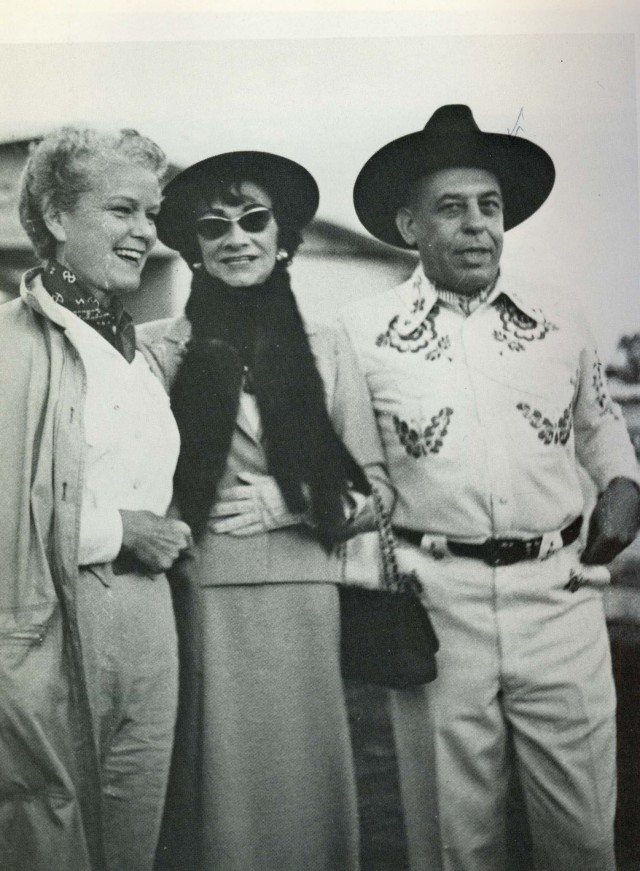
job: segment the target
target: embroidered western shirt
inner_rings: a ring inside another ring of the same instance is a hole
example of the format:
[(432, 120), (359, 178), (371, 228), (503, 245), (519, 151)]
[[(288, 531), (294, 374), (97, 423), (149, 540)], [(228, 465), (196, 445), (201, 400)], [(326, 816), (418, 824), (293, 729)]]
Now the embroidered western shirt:
[(390, 477), (399, 494), (393, 517), (394, 524), (461, 541), (479, 542), (489, 537), (531, 537), (563, 528), (582, 512), (584, 502), (577, 463), (583, 464), (601, 490), (617, 475), (640, 481), (636, 459), (620, 412), (609, 396), (597, 350), (587, 326), (574, 310), (563, 316), (558, 306), (542, 308), (531, 288), (501, 276), (487, 299), (468, 315), (438, 296), (419, 264), (411, 279), (394, 289), (356, 303), (341, 313), (341, 320), (352, 341), (365, 374), (386, 453)]
[(131, 364), (89, 325), (65, 308), (57, 306), (68, 331), (79, 351), (86, 373), (86, 394), (84, 412), (84, 430), (86, 449), (79, 546), (79, 565), (113, 561), (120, 551), (123, 533), (120, 510), (146, 510), (164, 516), (171, 500), (173, 475), (179, 451), (179, 436), (163, 386), (152, 373), (143, 355), (138, 350)]

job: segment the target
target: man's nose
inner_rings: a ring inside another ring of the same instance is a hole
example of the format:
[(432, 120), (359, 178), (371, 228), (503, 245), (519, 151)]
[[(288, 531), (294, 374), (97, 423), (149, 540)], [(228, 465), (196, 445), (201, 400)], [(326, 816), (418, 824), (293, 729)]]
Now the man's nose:
[(465, 210), (462, 223), (463, 229), (469, 232), (477, 232), (483, 230), (486, 225), (486, 217), (482, 211), (478, 203), (474, 201), (469, 201)]

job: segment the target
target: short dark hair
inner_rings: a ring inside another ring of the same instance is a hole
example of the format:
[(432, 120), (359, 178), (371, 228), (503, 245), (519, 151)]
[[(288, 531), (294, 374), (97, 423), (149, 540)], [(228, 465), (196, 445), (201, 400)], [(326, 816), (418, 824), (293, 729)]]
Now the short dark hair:
[[(210, 202), (217, 200), (226, 205), (233, 206), (241, 205), (247, 200), (240, 190), (242, 183), (253, 183), (264, 191), (272, 201), (274, 217), (278, 228), (278, 245), (287, 252), (287, 260), (281, 262), (288, 266), (302, 241), (302, 236), (299, 229), (287, 224), (287, 199), (285, 190), (275, 189), (273, 184), (267, 184), (257, 173), (254, 177), (233, 178), (229, 177), (218, 177), (211, 179), (204, 190), (194, 191), (195, 214), (205, 215), (210, 209)], [(183, 232), (179, 252), (192, 269), (194, 264), (201, 261), (201, 254), (194, 222), (192, 232), (187, 229)]]

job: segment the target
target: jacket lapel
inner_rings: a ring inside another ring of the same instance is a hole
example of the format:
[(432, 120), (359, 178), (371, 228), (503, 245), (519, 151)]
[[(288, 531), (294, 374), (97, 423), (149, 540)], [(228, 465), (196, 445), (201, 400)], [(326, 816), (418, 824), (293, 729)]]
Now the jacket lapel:
[[(185, 353), (191, 336), (191, 324), (185, 316), (181, 316), (168, 323), (164, 322), (164, 328), (159, 321), (139, 330), (142, 349), (154, 369), (159, 369), (161, 377), (169, 393)], [(241, 396), (238, 414), (235, 426), (248, 438), (257, 445), (261, 444), (262, 430), (259, 418)], [(156, 334), (151, 338), (151, 332)], [(156, 331), (162, 329), (161, 334)]]

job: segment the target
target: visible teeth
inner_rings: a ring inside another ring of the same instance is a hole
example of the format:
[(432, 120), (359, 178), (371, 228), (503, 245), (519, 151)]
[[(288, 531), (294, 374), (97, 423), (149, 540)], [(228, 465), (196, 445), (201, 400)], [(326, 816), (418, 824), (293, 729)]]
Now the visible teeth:
[(118, 248), (120, 249), (115, 249), (117, 255), (125, 258), (134, 260), (137, 264), (142, 256), (142, 252), (132, 249)]

